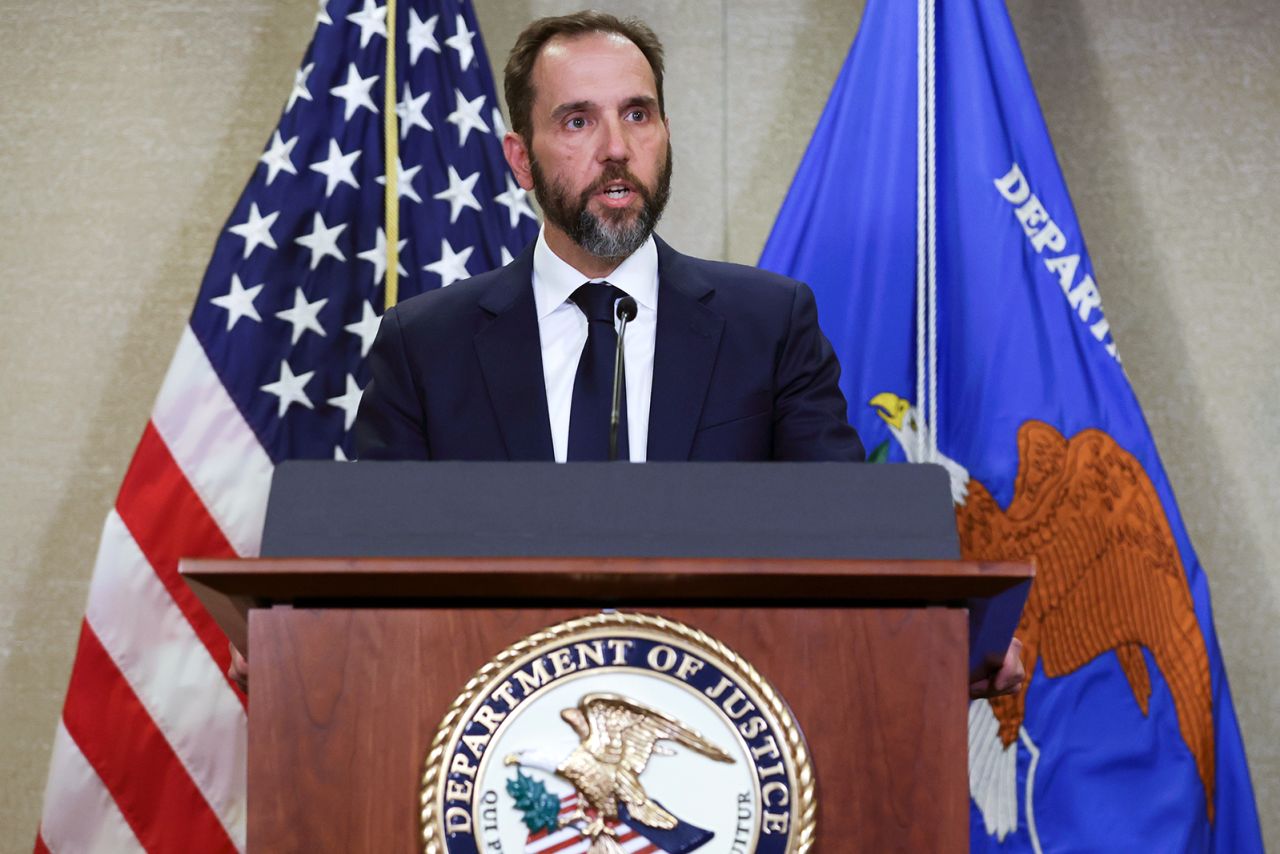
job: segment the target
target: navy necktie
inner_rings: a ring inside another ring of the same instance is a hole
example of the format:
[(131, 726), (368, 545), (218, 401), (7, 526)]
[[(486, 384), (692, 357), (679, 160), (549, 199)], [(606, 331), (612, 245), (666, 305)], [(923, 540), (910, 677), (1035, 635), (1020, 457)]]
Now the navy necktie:
[[(607, 461), (609, 452), (609, 424), (612, 407), (612, 391), (617, 343), (614, 315), (615, 301), (625, 295), (621, 290), (607, 283), (587, 283), (578, 288), (569, 298), (584, 312), (588, 320), (588, 337), (581, 355), (573, 387), (569, 427), (567, 460), (572, 461)], [(617, 460), (629, 460), (625, 385), (622, 393), (617, 442)]]

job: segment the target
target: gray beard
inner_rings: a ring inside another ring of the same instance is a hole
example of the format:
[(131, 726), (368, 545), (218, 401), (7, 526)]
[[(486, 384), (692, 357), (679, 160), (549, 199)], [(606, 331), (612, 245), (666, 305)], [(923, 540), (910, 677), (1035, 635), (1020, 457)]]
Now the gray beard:
[(633, 218), (619, 211), (616, 221), (608, 215), (598, 216), (588, 210), (587, 201), (592, 190), (584, 191), (575, 202), (571, 201), (569, 192), (563, 185), (549, 182), (536, 160), (531, 162), (535, 194), (541, 205), (545, 218), (563, 230), (573, 242), (590, 254), (603, 260), (620, 261), (631, 255), (646, 242), (660, 218), (669, 199), (673, 152), (668, 144), (666, 161), (660, 171), (655, 189), (652, 193), (624, 167), (608, 170), (595, 185), (599, 186), (609, 180), (626, 178), (642, 196), (643, 205)]
[(644, 244), (652, 232), (655, 223), (651, 221), (649, 205), (645, 204), (636, 216), (616, 223), (597, 216), (584, 208), (580, 213), (574, 228), (566, 230), (572, 240), (589, 253), (601, 259), (618, 260), (627, 258)]

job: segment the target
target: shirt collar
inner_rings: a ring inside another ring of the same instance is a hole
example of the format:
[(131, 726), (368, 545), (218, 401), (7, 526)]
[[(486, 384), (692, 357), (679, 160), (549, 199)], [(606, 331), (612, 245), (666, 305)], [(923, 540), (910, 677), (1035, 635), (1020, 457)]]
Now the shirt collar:
[(608, 276), (604, 278), (589, 279), (554, 253), (545, 241), (545, 226), (540, 232), (534, 249), (533, 266), (533, 284), (537, 316), (541, 320), (565, 303), (576, 289), (588, 281), (607, 281), (635, 299), (639, 305), (650, 310), (656, 310), (658, 275), (658, 259), (656, 243), (652, 235)]

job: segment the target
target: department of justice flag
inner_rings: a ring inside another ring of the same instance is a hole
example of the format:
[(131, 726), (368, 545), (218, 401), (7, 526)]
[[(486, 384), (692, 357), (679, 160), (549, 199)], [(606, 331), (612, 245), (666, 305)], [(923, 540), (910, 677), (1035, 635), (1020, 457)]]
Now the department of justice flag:
[[(950, 473), (962, 551), (969, 560), (1034, 560), (1038, 571), (1018, 630), (1029, 680), (1015, 696), (972, 703), (969, 718), (972, 850), (977, 851), (1262, 851), (1259, 824), (1242, 743), (1213, 626), (1208, 587), (1138, 403), (1125, 375), (1090, 259), (1006, 10), (1000, 0), (868, 0), (859, 31), (761, 258), (762, 266), (808, 282), (816, 294), (824, 327), (841, 360), (850, 416), (875, 460), (936, 459)], [(920, 66), (934, 69), (922, 99)]]
[(105, 525), (63, 713), (57, 727), (36, 851), (231, 852), (245, 849), (245, 698), (224, 676), (230, 658), (225, 638), (176, 572), (180, 557), (247, 557), (257, 555), (273, 465), (295, 458), (344, 459), (351, 455), (350, 431), (366, 376), (364, 364), (386, 301), (388, 242), (384, 212), (387, 39), (396, 38), (394, 85), (399, 295), (404, 298), (502, 265), (537, 236), (536, 216), (502, 157), (503, 121), (475, 16), (469, 0), (398, 0), (393, 22), (378, 0), (321, 0), (313, 39), (291, 83), (280, 120), (221, 234), (148, 424)]

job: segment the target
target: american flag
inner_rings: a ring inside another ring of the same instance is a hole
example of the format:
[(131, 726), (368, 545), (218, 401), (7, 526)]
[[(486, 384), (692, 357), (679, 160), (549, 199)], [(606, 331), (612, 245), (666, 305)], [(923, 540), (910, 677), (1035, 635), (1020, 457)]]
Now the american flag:
[[(552, 831), (543, 829), (529, 834), (524, 850), (526, 854), (586, 854), (591, 846), (591, 841), (572, 825)], [(626, 854), (680, 854), (677, 852), (667, 852), (627, 825), (617, 821), (607, 821), (608, 825), (615, 835), (614, 839)], [(560, 817), (566, 817), (578, 808), (579, 795), (575, 792), (561, 797)]]
[[(102, 536), (64, 709), (55, 736), (36, 851), (243, 851), (246, 832), (246, 699), (223, 675), (230, 660), (226, 640), (177, 574), (179, 557), (249, 557), (258, 553), (269, 480), (275, 463), (292, 458), (349, 458), (351, 426), (367, 373), (364, 363), (384, 307), (388, 260), (384, 202), (388, 8), (374, 0), (320, 0), (314, 37), (295, 76), (281, 119), (216, 245), (191, 316)], [(476, 18), (467, 0), (399, 0), (395, 8), (395, 141), (398, 146), (399, 296), (440, 287), (506, 262), (536, 236), (536, 216), (501, 157), (503, 123)]]

